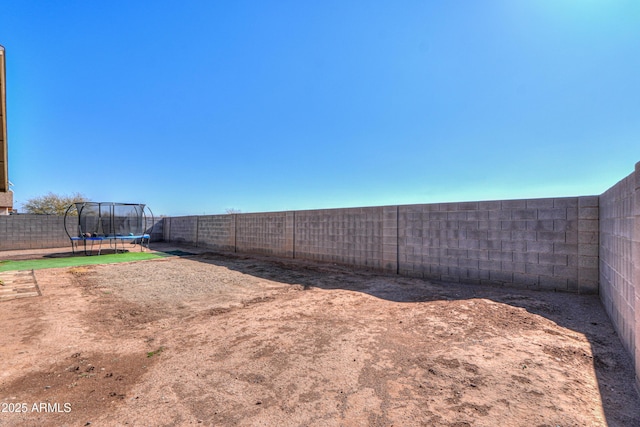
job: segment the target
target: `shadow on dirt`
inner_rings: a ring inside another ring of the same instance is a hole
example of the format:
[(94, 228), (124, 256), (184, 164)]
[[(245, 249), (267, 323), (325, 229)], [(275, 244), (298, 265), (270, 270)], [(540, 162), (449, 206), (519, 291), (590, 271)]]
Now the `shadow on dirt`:
[(599, 385), (601, 398), (608, 426), (625, 426), (640, 425), (640, 398), (635, 390), (633, 366), (601, 304), (599, 297), (595, 295), (560, 294), (565, 298), (558, 300), (558, 293), (533, 290), (487, 286), (438, 283), (422, 279), (405, 277), (363, 269), (357, 269), (339, 265), (256, 255), (249, 256), (232, 253), (218, 253), (208, 252), (197, 254), (182, 251), (178, 256), (185, 256), (192, 260), (224, 267), (252, 276), (311, 289), (315, 288), (327, 290), (338, 289), (364, 293), (380, 299), (402, 303), (410, 303), (434, 301), (483, 299), (524, 309), (532, 314), (544, 317), (560, 326), (583, 335), (590, 342), (593, 365)]

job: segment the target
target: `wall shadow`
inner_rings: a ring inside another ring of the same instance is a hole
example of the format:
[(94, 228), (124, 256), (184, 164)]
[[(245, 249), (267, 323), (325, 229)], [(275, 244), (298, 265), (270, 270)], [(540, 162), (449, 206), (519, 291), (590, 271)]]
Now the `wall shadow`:
[[(491, 286), (440, 283), (424, 279), (406, 277), (370, 270), (320, 262), (272, 257), (260, 255), (216, 252), (193, 253), (186, 247), (170, 255), (184, 257), (196, 261), (223, 267), (260, 278), (310, 289), (316, 288), (326, 290), (338, 289), (364, 293), (384, 300), (401, 303), (486, 299), (493, 302), (523, 309), (532, 314), (543, 317), (562, 327), (583, 335), (590, 342), (592, 362), (599, 386), (600, 395), (608, 426), (625, 426), (640, 425), (640, 397), (635, 389), (633, 365), (631, 359), (624, 349), (597, 295), (585, 295)], [(582, 358), (588, 355), (574, 355)]]

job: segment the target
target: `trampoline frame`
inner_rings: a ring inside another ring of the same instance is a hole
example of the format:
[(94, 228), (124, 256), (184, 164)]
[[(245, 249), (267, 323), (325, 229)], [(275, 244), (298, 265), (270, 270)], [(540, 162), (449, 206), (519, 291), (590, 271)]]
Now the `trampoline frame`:
[[(81, 241), (83, 244), (83, 250), (85, 255), (89, 255), (93, 252), (94, 244), (98, 243), (98, 251), (97, 255), (101, 255), (102, 245), (102, 241), (109, 241), (110, 248), (114, 248), (115, 253), (118, 253), (118, 241), (122, 246), (121, 252), (126, 252), (124, 245), (124, 241), (129, 241), (134, 245), (139, 239), (140, 243), (140, 252), (144, 251), (146, 239), (146, 248), (149, 249), (150, 235), (147, 231), (154, 226), (155, 222), (151, 209), (144, 204), (107, 202), (78, 202), (70, 204), (65, 212), (64, 221), (65, 231), (70, 240), (73, 254), (76, 254), (76, 247)], [(120, 218), (123, 216), (116, 215), (116, 208), (120, 206), (130, 207), (135, 210), (138, 214), (135, 219), (142, 224), (142, 233), (135, 233), (123, 234), (119, 233), (115, 230), (116, 218)], [(97, 216), (93, 215), (90, 216), (96, 218), (96, 225), (94, 230), (83, 230), (82, 220), (83, 218), (82, 214), (88, 206), (97, 207)], [(73, 218), (72, 213), (74, 206), (77, 212), (77, 225), (76, 223), (77, 235), (72, 236), (69, 230), (69, 223), (68, 219)], [(103, 228), (105, 223), (109, 225), (109, 230), (99, 229)], [(150, 213), (151, 227), (149, 227), (149, 218), (146, 211)], [(107, 215), (103, 215), (103, 210), (108, 210)], [(90, 249), (87, 248), (87, 242), (90, 242)], [(106, 221), (102, 220), (107, 216)]]

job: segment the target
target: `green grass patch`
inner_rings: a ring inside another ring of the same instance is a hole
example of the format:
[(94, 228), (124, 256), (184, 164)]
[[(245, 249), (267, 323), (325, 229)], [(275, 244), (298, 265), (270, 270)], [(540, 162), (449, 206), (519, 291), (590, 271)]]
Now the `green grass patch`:
[(163, 258), (163, 256), (155, 253), (143, 252), (126, 252), (128, 253), (113, 254), (94, 256), (80, 256), (64, 258), (43, 258), (31, 260), (27, 260), (13, 261), (9, 260), (5, 261), (0, 261), (0, 272), (4, 271), (27, 270), (34, 270), (52, 268), (59, 268), (103, 264), (108, 264), (124, 262), (138, 261), (152, 259)]
[(164, 351), (164, 349), (163, 347), (159, 347), (157, 350), (153, 351), (147, 353), (147, 357), (150, 358), (156, 355), (158, 355)]

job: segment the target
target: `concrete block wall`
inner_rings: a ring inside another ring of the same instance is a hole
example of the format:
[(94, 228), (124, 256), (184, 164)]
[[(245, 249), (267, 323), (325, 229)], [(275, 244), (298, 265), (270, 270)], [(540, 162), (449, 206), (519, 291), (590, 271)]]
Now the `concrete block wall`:
[(145, 232), (150, 235), (150, 241), (155, 242), (162, 241), (164, 238), (163, 225), (164, 227), (164, 218), (160, 217), (154, 219), (148, 226)]
[(236, 215), (210, 215), (197, 217), (198, 222), (197, 226), (198, 234), (196, 244), (201, 247), (230, 251), (234, 251), (236, 246), (235, 235), (235, 225)]
[[(397, 271), (397, 222), (395, 218), (396, 208), (377, 208), (333, 209), (308, 211), (178, 217), (164, 218), (164, 239), (167, 241), (215, 249), (253, 253), (259, 253), (285, 257), (325, 261)], [(383, 214), (387, 209), (395, 217), (383, 231)]]
[(600, 295), (603, 304), (622, 342), (634, 359), (637, 383), (640, 391), (640, 163), (636, 163), (636, 170), (600, 196), (600, 234), (599, 249)]
[(274, 212), (272, 213), (257, 213), (236, 215), (235, 233), (236, 251), (243, 252), (258, 253), (278, 256), (293, 257), (293, 250), (290, 246), (293, 239), (289, 235), (292, 231), (292, 212)]
[(598, 285), (597, 256), (598, 196), (590, 197), (559, 198), (453, 203), (401, 206), (398, 213), (399, 259), (400, 274), (453, 282), (505, 285), (586, 293), (597, 293)]
[(165, 225), (165, 240), (198, 246), (362, 266), (408, 275), (451, 282), (490, 284), (585, 293), (598, 293), (598, 240), (599, 196), (475, 202), (375, 207), (169, 218)]
[(295, 212), (295, 229), (294, 233), (295, 257), (297, 258), (340, 263), (382, 269), (383, 265), (382, 251), (383, 247), (383, 235), (382, 220), (383, 208), (378, 207), (370, 208), (334, 209)]
[(175, 217), (165, 218), (163, 229), (164, 240), (187, 245), (197, 246), (198, 242), (198, 216), (186, 216), (184, 217)]
[(399, 207), (395, 206), (387, 206), (382, 208), (382, 266), (385, 271), (399, 273)]
[(0, 251), (5, 250), (35, 249), (63, 247), (71, 244), (64, 228), (64, 217), (59, 216), (39, 215), (10, 215), (8, 216), (0, 216)]

